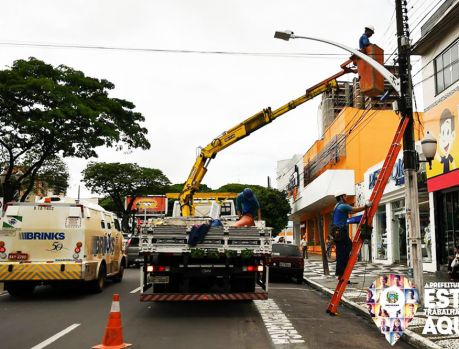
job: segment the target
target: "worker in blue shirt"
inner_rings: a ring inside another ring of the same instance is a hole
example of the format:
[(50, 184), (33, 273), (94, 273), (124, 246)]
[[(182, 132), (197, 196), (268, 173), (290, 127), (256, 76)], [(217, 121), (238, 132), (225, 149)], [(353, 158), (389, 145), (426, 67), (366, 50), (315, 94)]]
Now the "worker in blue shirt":
[(360, 212), (371, 206), (371, 203), (360, 207), (353, 207), (346, 202), (347, 195), (344, 193), (340, 193), (335, 196), (337, 203), (333, 212), (333, 219), (332, 224), (339, 229), (341, 238), (339, 240), (335, 240), (336, 248), (336, 270), (335, 274), (339, 279), (343, 275), (352, 249), (352, 242), (349, 236), (347, 219), (350, 213)]
[(363, 33), (359, 40), (359, 47), (361, 51), (364, 51), (366, 47), (370, 45), (371, 44), (369, 38), (373, 35), (375, 31), (373, 26), (369, 25), (365, 27), (364, 35)]
[(235, 226), (254, 226), (255, 224), (254, 220), (255, 216), (259, 222), (261, 219), (261, 210), (260, 205), (254, 193), (250, 188), (246, 188), (237, 196), (236, 201), (236, 211), (240, 218), (238, 222), (236, 222)]

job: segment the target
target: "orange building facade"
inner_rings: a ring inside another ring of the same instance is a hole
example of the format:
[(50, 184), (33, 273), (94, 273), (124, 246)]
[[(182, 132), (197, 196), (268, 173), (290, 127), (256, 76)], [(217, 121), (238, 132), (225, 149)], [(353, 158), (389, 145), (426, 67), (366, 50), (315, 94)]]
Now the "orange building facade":
[[(342, 192), (347, 194), (356, 205), (363, 205), (368, 199), (371, 193), (372, 185), (383, 160), (385, 159), (399, 122), (399, 116), (391, 110), (361, 109), (345, 107), (324, 132), (322, 139), (316, 141), (298, 162), (295, 167), (299, 169), (299, 173), (296, 190), (296, 197), (290, 196), (292, 211), (290, 218), (294, 223), (295, 238), (306, 235), (310, 251), (320, 253), (320, 233), (324, 238), (327, 243), (333, 208), (336, 203), (335, 195)], [(391, 201), (404, 199), (404, 183), (402, 154), (400, 154), (385, 196)], [(383, 245), (387, 251), (388, 241), (387, 235), (395, 229), (387, 231), (383, 224), (378, 227), (384, 232), (374, 234), (375, 238), (370, 244), (364, 246), (363, 251), (364, 259), (378, 261), (378, 251), (382, 250)], [(387, 263), (392, 263), (400, 258), (395, 250), (385, 254)], [(416, 122), (416, 140), (423, 137)], [(385, 206), (393, 204), (385, 203), (383, 198), (380, 211), (385, 211)], [(350, 234), (355, 233), (355, 226), (350, 225)], [(391, 219), (384, 213), (383, 220), (386, 221)], [(380, 241), (376, 241), (377, 236), (381, 236)]]

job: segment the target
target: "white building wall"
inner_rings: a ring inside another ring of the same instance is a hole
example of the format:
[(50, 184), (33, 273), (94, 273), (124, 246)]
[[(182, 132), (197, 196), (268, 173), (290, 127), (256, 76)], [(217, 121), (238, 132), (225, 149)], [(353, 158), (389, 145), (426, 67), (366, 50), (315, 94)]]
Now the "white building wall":
[(276, 175), (276, 188), (279, 190), (286, 190), (287, 186), (289, 183), (292, 174), (294, 170), (294, 166), (297, 165), (299, 169), (300, 173), (300, 177), (302, 177), (303, 165), (303, 156), (299, 154), (295, 154), (289, 159), (280, 160), (277, 162)]
[(459, 83), (457, 82), (436, 96), (435, 83), (434, 59), (454, 42), (459, 38), (459, 26), (453, 30), (440, 42), (437, 42), (433, 50), (425, 53), (422, 57), (422, 66), (425, 67), (422, 72), (423, 81), (422, 85), (425, 110), (429, 109), (442, 99), (448, 92), (453, 90), (459, 86)]

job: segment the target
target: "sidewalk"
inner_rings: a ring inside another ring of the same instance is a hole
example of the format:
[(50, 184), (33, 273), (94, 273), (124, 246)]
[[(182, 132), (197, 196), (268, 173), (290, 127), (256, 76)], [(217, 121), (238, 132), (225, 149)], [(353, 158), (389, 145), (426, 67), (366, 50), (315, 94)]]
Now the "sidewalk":
[[(351, 281), (356, 284), (351, 284), (347, 286), (341, 305), (349, 306), (358, 312), (362, 312), (368, 315), (368, 311), (365, 304), (367, 289), (376, 278), (382, 274), (399, 274), (406, 275), (408, 269), (405, 265), (395, 264), (390, 266), (366, 262), (357, 262), (351, 277)], [(409, 329), (404, 332), (402, 339), (417, 348), (440, 348), (455, 349), (459, 348), (459, 336), (447, 336), (421, 335), (423, 329), (426, 322), (426, 317), (422, 309), (418, 309), (416, 316), (409, 325)], [(321, 255), (313, 254), (309, 253), (309, 259), (305, 259), (305, 264), (304, 279), (308, 284), (324, 293), (333, 294), (337, 284), (337, 280), (335, 276), (335, 262), (329, 262), (330, 276), (323, 275), (323, 268)], [(428, 272), (424, 272), (424, 282), (433, 282), (448, 281), (448, 280), (437, 277), (435, 273)]]

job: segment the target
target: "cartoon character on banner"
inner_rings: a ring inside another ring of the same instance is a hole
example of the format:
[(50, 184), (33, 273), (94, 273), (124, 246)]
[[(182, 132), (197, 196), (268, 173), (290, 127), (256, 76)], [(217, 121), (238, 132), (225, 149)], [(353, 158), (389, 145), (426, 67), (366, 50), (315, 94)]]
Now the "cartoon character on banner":
[(434, 158), (443, 165), (443, 173), (447, 173), (456, 168), (454, 159), (451, 153), (456, 136), (455, 130), (455, 126), (456, 122), (454, 116), (449, 109), (445, 108), (440, 117), (440, 133), (438, 137), (438, 150)]

